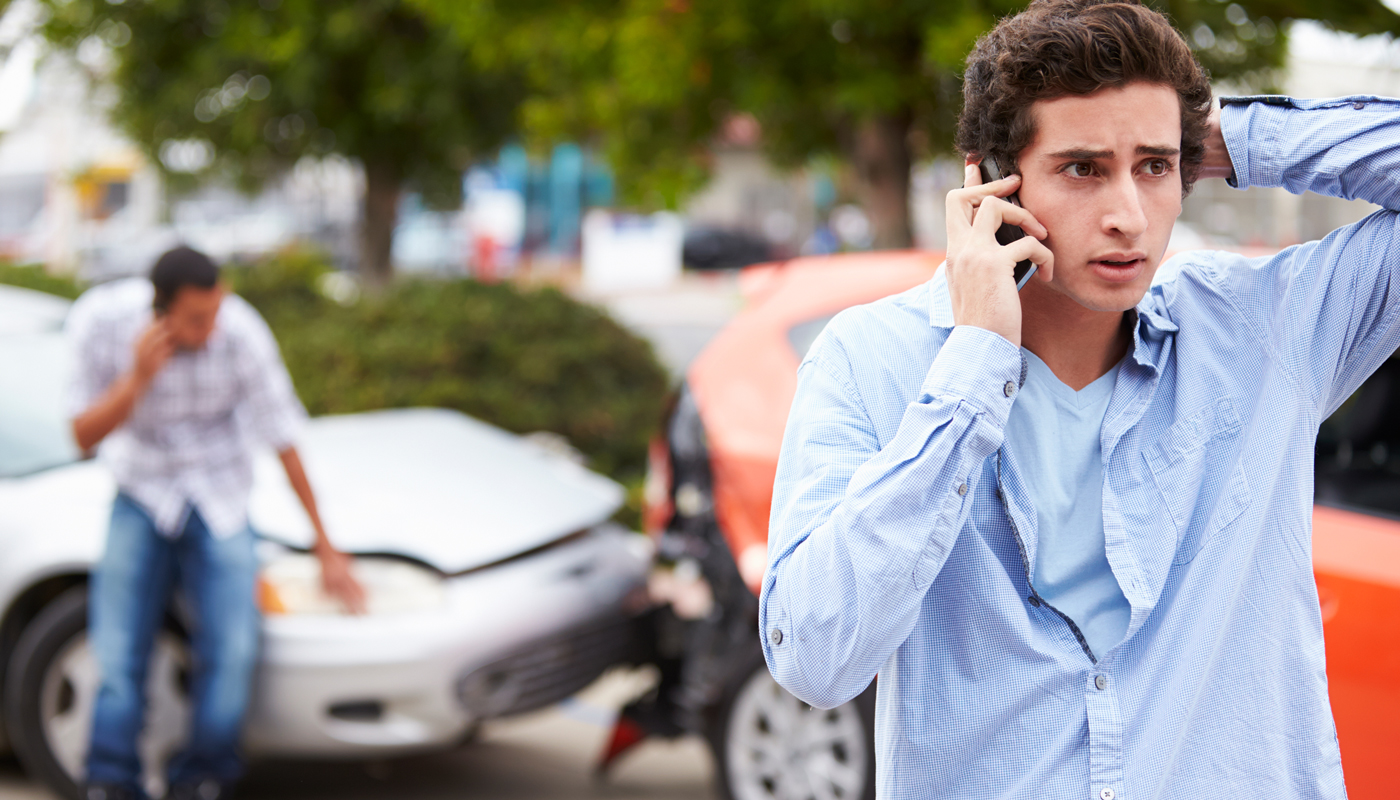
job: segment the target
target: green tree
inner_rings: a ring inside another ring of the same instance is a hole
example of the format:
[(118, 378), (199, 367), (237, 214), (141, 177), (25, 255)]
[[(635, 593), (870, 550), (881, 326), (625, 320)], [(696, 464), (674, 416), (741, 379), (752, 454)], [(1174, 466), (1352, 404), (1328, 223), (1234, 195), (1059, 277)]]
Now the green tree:
[[(963, 61), (974, 41), (1000, 18), (1025, 6), (1014, 0), (633, 0), (563, 4), (533, 0), (414, 0), (466, 36), (492, 26), (501, 51), (521, 63), (537, 93), (524, 105), (526, 128), (542, 139), (566, 135), (599, 140), (635, 201), (674, 204), (704, 179), (708, 148), (731, 113), (749, 112), (762, 124), (764, 149), (778, 164), (792, 166), (831, 156), (852, 168), (863, 203), (873, 219), (877, 247), (907, 246), (911, 240), (908, 207), (910, 165), (918, 158), (949, 151), (960, 98)], [(1286, 54), (1287, 25), (1294, 19), (1318, 19), (1341, 30), (1359, 33), (1400, 32), (1400, 18), (1375, 0), (1155, 0), (1187, 35), (1214, 77), (1244, 87), (1267, 87)]]
[(474, 57), (465, 39), (430, 23), (418, 8), (396, 0), (264, 0), (252, 3), (216, 0), (42, 0), (50, 14), (43, 31), (54, 44), (73, 49), (93, 40), (104, 42), (111, 52), (109, 79), (120, 95), (114, 106), (115, 121), (159, 163), (176, 162), (253, 187), (303, 157), (337, 153), (359, 161), (365, 170), (360, 272), (371, 285), (382, 284), (391, 274), (391, 249), (398, 199), (406, 184), (424, 191), (430, 199), (452, 200), (460, 191), (460, 172), (474, 156), (492, 151), (514, 131), (524, 86), (517, 74), (491, 68)]

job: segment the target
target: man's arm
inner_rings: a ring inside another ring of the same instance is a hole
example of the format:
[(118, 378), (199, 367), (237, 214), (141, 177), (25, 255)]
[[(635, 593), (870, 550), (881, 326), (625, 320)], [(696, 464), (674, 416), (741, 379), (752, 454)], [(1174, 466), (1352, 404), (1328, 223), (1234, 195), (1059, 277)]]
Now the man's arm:
[(1220, 253), (1210, 271), (1261, 340), (1262, 346), (1280, 362), (1312, 399), (1321, 419), (1331, 412), (1400, 345), (1400, 197), (1400, 101), (1367, 97), (1323, 100), (1262, 99), (1223, 99), (1219, 125), (1233, 168), (1233, 183), (1239, 186), (1279, 186), (1295, 193), (1308, 192), (1375, 203), (1384, 209), (1319, 240), (1285, 250), (1273, 257), (1252, 260)]
[(311, 521), (315, 535), (313, 551), (320, 563), (323, 587), (327, 594), (338, 599), (352, 614), (366, 611), (365, 592), (350, 571), (352, 559), (332, 546), (323, 525), (316, 500), (294, 442), (305, 416), (271, 330), (253, 308), (235, 294), (226, 298), (224, 310), (230, 327), (238, 332), (239, 347), (235, 364), (246, 395), (238, 411), (250, 434), (276, 450), (292, 487)]
[(119, 377), (89, 406), (73, 420), (73, 433), (79, 448), (85, 452), (94, 448), (109, 434), (127, 420), (136, 404), (145, 393), (155, 377), (174, 351), (174, 344), (165, 325), (157, 321), (145, 330), (135, 346), (135, 357), (132, 369)]
[(983, 461), (1001, 445), (1006, 418), (1021, 382), (1023, 362), (1018, 348), (1000, 335), (972, 326), (957, 326), (936, 357), (918, 397), (906, 409), (896, 435), (882, 447), (850, 376), (849, 364), (832, 329), (840, 326), (837, 318), (800, 371), (798, 390), (783, 442), (773, 500), (768, 567), (761, 593), (760, 624), (765, 656), (777, 681), (812, 706), (833, 707), (859, 694), (911, 632), (927, 590), (944, 565), (968, 517)]
[(315, 533), (314, 553), (321, 565), (323, 587), (330, 596), (338, 598), (352, 613), (360, 614), (366, 611), (364, 590), (350, 571), (351, 558), (333, 546), (326, 533), (319, 515), (317, 504), (298, 453), (295, 447), (287, 447), (278, 453), (289, 481), (303, 506), (313, 526)]

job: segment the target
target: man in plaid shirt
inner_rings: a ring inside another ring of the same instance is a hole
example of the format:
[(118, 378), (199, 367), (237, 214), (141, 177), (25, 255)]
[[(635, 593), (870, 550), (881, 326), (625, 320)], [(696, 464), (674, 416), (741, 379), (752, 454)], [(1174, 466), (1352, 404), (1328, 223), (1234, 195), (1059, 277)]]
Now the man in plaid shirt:
[(349, 558), (330, 545), (293, 440), (305, 416), (267, 325), (250, 305), (225, 291), (216, 265), (202, 253), (182, 247), (162, 255), (148, 280), (132, 279), (96, 287), (77, 301), (67, 322), (77, 361), (71, 401), (75, 439), (84, 451), (98, 447), (118, 486), (106, 548), (92, 579), (89, 634), (101, 671), (87, 764), (87, 800), (143, 799), (137, 740), (143, 725), (145, 680), (153, 642), (177, 582), (193, 608), (194, 714), (188, 747), (170, 762), (170, 797), (223, 800), (242, 772), (238, 744), (256, 658), (258, 631), (254, 537), (246, 518), (252, 482), (252, 444), (272, 445), (313, 525), (325, 589), (353, 613), (364, 610), (364, 593), (351, 574)]

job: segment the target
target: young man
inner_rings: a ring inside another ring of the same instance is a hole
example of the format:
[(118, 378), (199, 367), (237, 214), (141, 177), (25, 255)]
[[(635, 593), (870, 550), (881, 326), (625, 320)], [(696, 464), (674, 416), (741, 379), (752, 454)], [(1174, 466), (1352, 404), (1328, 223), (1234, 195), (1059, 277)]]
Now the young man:
[[(1208, 252), (1188, 254), (1174, 280), (1151, 287), (1185, 192), (1197, 176), (1365, 199), (1400, 210), (1400, 102), (1368, 98), (1316, 102), (1274, 97), (1227, 99), (1216, 117), (1205, 76), (1179, 34), (1158, 14), (1134, 3), (1040, 0), (981, 39), (968, 61), (959, 143), (970, 161), (993, 155), (1010, 178), (981, 186), (971, 165), (966, 186), (948, 195), (948, 259), (929, 285), (837, 316), (803, 363), (778, 470), (760, 622), (768, 664), (779, 683), (813, 706), (832, 707), (859, 694), (878, 673), (877, 778), (881, 798), (1343, 798), (1345, 789), (1328, 699), (1321, 620), (1311, 568), (1312, 448), (1319, 424), (1400, 344), (1399, 216), (1392, 209), (1266, 259)], [(1040, 268), (1018, 295), (1011, 270), (1023, 258)], [(1004, 247), (993, 237), (1002, 222), (1021, 226), (1028, 237)]]
[(353, 611), (363, 610), (363, 591), (349, 572), (349, 559), (330, 545), (293, 441), (304, 415), (268, 327), (250, 305), (225, 292), (216, 267), (206, 256), (185, 247), (164, 254), (153, 267), (150, 282), (138, 279), (100, 286), (80, 298), (67, 321), (77, 357), (73, 402), (75, 439), (84, 451), (104, 443), (101, 454), (114, 473), (118, 488), (105, 552), (92, 577), (89, 634), (101, 673), (87, 763), (87, 800), (133, 800), (144, 797), (137, 743), (143, 724), (146, 673), (152, 646), (177, 582), (192, 608), (193, 718), (188, 745), (169, 765), (170, 797), (182, 800), (223, 800), (242, 771), (237, 747), (260, 635), (254, 592), (257, 566), (245, 511), (252, 482), (251, 443), (274, 446), (314, 528), (325, 588)]

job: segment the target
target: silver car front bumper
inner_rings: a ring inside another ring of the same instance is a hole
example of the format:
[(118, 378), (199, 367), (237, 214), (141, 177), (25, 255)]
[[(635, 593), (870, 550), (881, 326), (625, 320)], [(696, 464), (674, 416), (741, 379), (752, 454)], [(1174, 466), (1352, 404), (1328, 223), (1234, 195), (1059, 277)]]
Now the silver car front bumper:
[(330, 616), (275, 616), (265, 619), (262, 665), (244, 739), (250, 754), (325, 757), (367, 757), (441, 748), (458, 742), (479, 719), (526, 711), (572, 692), (604, 670), (628, 645), (627, 621), (644, 603), (645, 582), (652, 555), (649, 539), (607, 524), (578, 537), (503, 564), (447, 579), (445, 606), (434, 612), (364, 617)]

